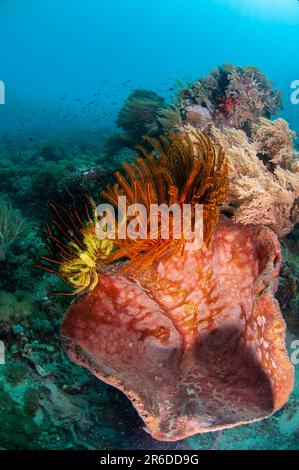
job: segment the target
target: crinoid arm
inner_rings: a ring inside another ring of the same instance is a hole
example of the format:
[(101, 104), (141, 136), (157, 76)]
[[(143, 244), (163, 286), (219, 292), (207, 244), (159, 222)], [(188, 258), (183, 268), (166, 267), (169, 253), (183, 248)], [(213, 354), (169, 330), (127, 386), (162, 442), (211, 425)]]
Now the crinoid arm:
[(45, 271), (57, 275), (73, 290), (69, 293), (63, 293), (66, 295), (81, 295), (94, 289), (98, 282), (99, 274), (103, 261), (108, 257), (113, 248), (113, 243), (108, 240), (99, 240), (96, 234), (96, 226), (97, 220), (96, 207), (95, 203), (90, 196), (86, 195), (74, 198), (72, 195), (70, 201), (64, 206), (50, 202), (49, 207), (51, 214), (51, 220), (45, 226), (42, 237), (46, 248), (48, 252), (47, 256), (40, 256), (36, 262), (35, 266)]
[[(191, 209), (191, 227), (195, 230), (195, 221), (196, 205), (201, 205), (203, 209), (203, 241), (208, 247), (214, 228), (218, 222), (220, 210), (218, 206), (225, 202), (227, 193), (228, 181), (226, 160), (222, 148), (198, 130), (188, 127), (183, 133), (170, 132), (168, 136), (162, 136), (158, 139), (145, 138), (147, 145), (152, 146), (152, 152), (143, 147), (139, 147), (140, 154), (133, 163), (123, 165), (124, 172), (117, 172), (115, 186), (108, 186), (101, 196), (117, 210), (120, 197), (125, 196), (125, 237), (119, 237), (119, 212), (115, 225), (116, 237), (98, 238), (97, 226), (98, 220), (96, 205), (90, 196), (73, 199), (64, 206), (52, 203), (50, 207), (52, 215), (51, 222), (46, 225), (43, 235), (44, 242), (48, 252), (48, 256), (41, 256), (37, 266), (46, 271), (57, 274), (61, 278), (72, 288), (74, 294), (82, 294), (94, 289), (98, 282), (100, 271), (113, 263), (125, 260), (123, 271), (130, 270), (136, 272), (150, 266), (157, 257), (166, 257), (185, 249), (186, 241), (185, 233), (182, 228), (184, 216), (183, 206), (187, 204)], [(138, 224), (145, 236), (131, 236), (129, 229), (132, 221), (136, 216), (129, 214), (129, 208), (132, 204), (144, 208), (143, 217), (138, 219)], [(153, 222), (152, 213), (153, 204), (158, 208), (165, 207), (169, 209), (169, 225), (167, 238), (163, 230), (162, 217), (159, 212), (157, 218)], [(170, 209), (175, 205), (179, 208), (179, 224), (174, 213)], [(180, 232), (178, 237), (175, 228), (179, 225)]]
[[(150, 204), (165, 204), (169, 207), (173, 204), (191, 204), (194, 217), (194, 209), (196, 204), (203, 204), (204, 241), (207, 246), (210, 241), (214, 228), (217, 224), (220, 212), (219, 206), (225, 202), (228, 189), (228, 169), (223, 149), (210, 138), (199, 131), (188, 126), (183, 133), (170, 132), (168, 137), (162, 136), (158, 139), (145, 137), (146, 142), (152, 147), (152, 152), (139, 145), (138, 149), (142, 156), (137, 158), (133, 164), (123, 164), (124, 174), (117, 172), (116, 177), (117, 183), (112, 187), (108, 187), (101, 195), (115, 207), (120, 196), (125, 196), (127, 205), (136, 204), (143, 204), (150, 215)], [(133, 240), (129, 238), (117, 241), (118, 248), (113, 255), (114, 260), (128, 258), (135, 263), (136, 270), (142, 269), (150, 264), (156, 256), (161, 256), (170, 246), (174, 250), (180, 249), (184, 244), (184, 236), (179, 240), (174, 240), (171, 235), (168, 240), (162, 239), (161, 232), (161, 225), (158, 226), (158, 237), (154, 240)], [(148, 234), (150, 230), (150, 216), (146, 221)]]

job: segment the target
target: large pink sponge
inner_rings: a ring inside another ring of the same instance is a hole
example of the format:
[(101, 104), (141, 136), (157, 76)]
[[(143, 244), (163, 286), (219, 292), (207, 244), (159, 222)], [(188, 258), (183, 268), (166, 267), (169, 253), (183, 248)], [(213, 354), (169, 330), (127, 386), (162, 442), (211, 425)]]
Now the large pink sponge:
[(122, 275), (122, 266), (102, 274), (95, 290), (71, 305), (64, 319), (61, 331), (66, 350), (72, 361), (87, 368), (97, 377), (123, 391), (132, 402), (145, 423), (146, 429), (154, 438), (168, 441), (182, 439), (194, 434), (228, 428), (268, 417), (287, 401), (293, 386), (293, 369), (285, 349), (285, 325), (275, 296), (281, 259), (280, 247), (277, 237), (269, 228), (237, 225), (222, 216), (209, 247), (196, 251), (181, 251), (155, 259), (151, 265), (135, 276), (133, 268)]

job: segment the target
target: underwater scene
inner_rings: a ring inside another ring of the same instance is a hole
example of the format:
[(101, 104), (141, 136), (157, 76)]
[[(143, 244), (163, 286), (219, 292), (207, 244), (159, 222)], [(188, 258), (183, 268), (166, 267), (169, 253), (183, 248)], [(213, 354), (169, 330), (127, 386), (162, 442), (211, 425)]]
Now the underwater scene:
[(0, 450), (165, 450), (169, 451), (234, 450), (299, 450), (299, 112), (299, 1), (295, 0), (111, 0), (0, 0)]

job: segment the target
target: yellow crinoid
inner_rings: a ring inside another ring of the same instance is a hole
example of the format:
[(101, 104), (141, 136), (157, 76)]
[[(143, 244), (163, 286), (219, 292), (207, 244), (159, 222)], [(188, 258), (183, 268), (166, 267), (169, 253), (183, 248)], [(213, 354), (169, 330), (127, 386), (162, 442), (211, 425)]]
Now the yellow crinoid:
[(93, 290), (97, 284), (99, 279), (99, 272), (101, 264), (104, 260), (106, 260), (113, 249), (113, 242), (109, 240), (100, 240), (96, 237), (94, 232), (87, 229), (87, 232), (83, 231), (82, 243), (84, 247), (83, 250), (77, 243), (71, 242), (69, 246), (73, 251), (74, 256), (67, 259), (61, 265), (59, 271), (60, 276), (74, 289), (74, 294), (80, 294), (87, 290)]
[(35, 266), (48, 272), (55, 274), (61, 278), (72, 290), (71, 294), (63, 293), (66, 295), (80, 295), (93, 290), (97, 284), (99, 279), (99, 274), (104, 262), (109, 256), (113, 249), (113, 241), (106, 239), (101, 240), (97, 237), (96, 230), (97, 217), (95, 204), (90, 197), (81, 197), (73, 200), (71, 204), (64, 206), (51, 203), (50, 207), (52, 214), (52, 221), (46, 225), (46, 229), (43, 234), (43, 239), (49, 254), (48, 256), (41, 256), (39, 261)]
[[(158, 139), (144, 138), (152, 148), (151, 152), (139, 146), (140, 154), (133, 163), (123, 165), (125, 173), (117, 172), (115, 176), (117, 181), (113, 187), (108, 186), (102, 195), (109, 204), (118, 209), (119, 196), (125, 196), (126, 212), (129, 206), (136, 204), (142, 205), (146, 210), (146, 217), (141, 220), (149, 235), (151, 204), (170, 206), (174, 203), (180, 207), (187, 203), (191, 208), (191, 217), (194, 217), (194, 209), (197, 203), (203, 205), (203, 234), (205, 245), (209, 244), (220, 213), (219, 205), (226, 201), (228, 185), (228, 173), (226, 160), (222, 148), (207, 136), (192, 128), (186, 128), (182, 133), (171, 132), (167, 137), (163, 136)], [(37, 266), (62, 278), (72, 289), (74, 294), (83, 294), (94, 289), (100, 278), (100, 273), (113, 263), (120, 260), (128, 260), (122, 266), (122, 271), (130, 270), (131, 274), (146, 268), (158, 257), (164, 255), (170, 256), (185, 246), (184, 234), (178, 239), (173, 236), (172, 227), (167, 238), (163, 237), (161, 231), (161, 219), (157, 221), (155, 239), (148, 236), (144, 238), (118, 237), (118, 217), (116, 217), (114, 235), (103, 239), (98, 236), (98, 218), (95, 204), (90, 197), (72, 199), (72, 203), (65, 206), (51, 204), (52, 220), (47, 226), (43, 238), (50, 256), (41, 256)], [(134, 217), (126, 214), (125, 223), (127, 228)]]

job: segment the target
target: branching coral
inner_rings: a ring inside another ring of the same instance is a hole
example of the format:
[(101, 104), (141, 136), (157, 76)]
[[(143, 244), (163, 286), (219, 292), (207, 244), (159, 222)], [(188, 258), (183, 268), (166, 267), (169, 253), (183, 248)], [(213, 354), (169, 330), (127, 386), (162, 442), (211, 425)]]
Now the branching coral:
[(3, 200), (0, 200), (0, 261), (5, 261), (7, 252), (9, 248), (23, 237), (25, 237), (27, 232), (26, 227), (26, 221), (18, 210), (13, 209), (9, 203)]

